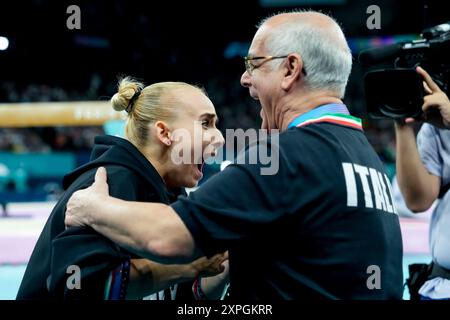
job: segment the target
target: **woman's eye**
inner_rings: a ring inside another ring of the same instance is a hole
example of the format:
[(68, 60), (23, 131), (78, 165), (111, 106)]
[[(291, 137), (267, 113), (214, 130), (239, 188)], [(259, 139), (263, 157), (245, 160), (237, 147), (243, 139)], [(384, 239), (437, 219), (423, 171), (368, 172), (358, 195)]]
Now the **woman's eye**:
[(202, 121), (202, 126), (208, 126), (209, 122), (210, 121), (204, 120), (206, 121)]

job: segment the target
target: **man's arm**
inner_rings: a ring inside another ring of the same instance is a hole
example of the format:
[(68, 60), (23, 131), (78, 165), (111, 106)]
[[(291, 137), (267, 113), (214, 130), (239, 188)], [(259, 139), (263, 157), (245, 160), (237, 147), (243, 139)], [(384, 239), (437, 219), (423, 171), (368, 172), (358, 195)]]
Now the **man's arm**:
[[(395, 123), (397, 147), (397, 158), (396, 163), (398, 178), (398, 183), (404, 197), (406, 205), (414, 212), (421, 212), (427, 210), (438, 197), (441, 185), (440, 177), (434, 175), (428, 171), (422, 162), (417, 148), (415, 136), (413, 129), (409, 124), (415, 120), (409, 117), (404, 124)], [(446, 95), (432, 79), (431, 77), (424, 69), (417, 67), (416, 71), (423, 77), (424, 81), (423, 85), (427, 94), (424, 98), (424, 102), (422, 107), (423, 113), (423, 120), (441, 128), (449, 128), (450, 120), (450, 101)], [(439, 112), (432, 112), (433, 110)]]
[(427, 210), (438, 197), (440, 186), (440, 178), (428, 172), (420, 158), (416, 143), (415, 134), (413, 128), (408, 124), (395, 124), (397, 150), (396, 153), (396, 167), (399, 187), (404, 197), (407, 207), (414, 212), (421, 212)]
[[(103, 167), (97, 170), (94, 184), (88, 188), (74, 193), (68, 203), (65, 222), (67, 226), (81, 226), (88, 225), (117, 244), (141, 256), (157, 262), (165, 263), (187, 263), (202, 255), (196, 249), (192, 235), (176, 213), (170, 206), (159, 203), (148, 203), (130, 202), (110, 197), (108, 193), (108, 186), (106, 182), (106, 171)], [(78, 215), (70, 214), (76, 210)]]
[[(168, 263), (179, 263), (194, 259), (202, 251), (203, 255), (211, 256), (224, 251), (246, 239), (264, 239), (273, 224), (286, 219), (292, 209), (283, 207), (286, 201), (282, 190), (277, 185), (279, 175), (261, 175), (262, 164), (249, 164), (247, 165), (233, 165), (210, 179), (200, 188), (186, 197), (180, 198), (169, 207), (164, 204), (128, 202), (109, 197), (104, 169), (99, 169), (96, 175), (96, 182), (87, 189), (74, 193), (68, 203), (65, 222), (67, 226), (83, 226), (88, 225), (118, 244), (154, 261)], [(250, 153), (257, 150), (255, 146), (245, 152)], [(281, 164), (279, 171), (285, 170)], [(264, 198), (266, 194), (272, 194), (266, 199)], [(270, 145), (270, 140), (265, 143)]]

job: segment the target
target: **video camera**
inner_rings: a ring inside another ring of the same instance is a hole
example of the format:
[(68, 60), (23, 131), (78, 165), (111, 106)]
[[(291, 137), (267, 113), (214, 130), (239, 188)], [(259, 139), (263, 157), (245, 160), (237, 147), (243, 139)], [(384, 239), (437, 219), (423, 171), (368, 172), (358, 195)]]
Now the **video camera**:
[(415, 71), (415, 67), (420, 66), (426, 70), (443, 91), (450, 95), (450, 21), (424, 30), (421, 35), (422, 39), (409, 42), (398, 43), (379, 48), (362, 51), (358, 57), (366, 73), (364, 79), (365, 94), (369, 116), (376, 119), (384, 118), (397, 119), (403, 119), (408, 117), (419, 118), (422, 113), (421, 109), (425, 92), (423, 86), (423, 78)]

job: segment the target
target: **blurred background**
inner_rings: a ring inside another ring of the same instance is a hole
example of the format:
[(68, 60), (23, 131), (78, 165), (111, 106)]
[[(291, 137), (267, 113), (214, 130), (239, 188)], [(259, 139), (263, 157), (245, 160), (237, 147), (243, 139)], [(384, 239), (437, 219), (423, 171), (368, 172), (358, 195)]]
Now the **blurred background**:
[[(260, 19), (268, 15), (285, 10), (312, 8), (330, 14), (341, 23), (355, 58), (354, 65), (345, 100), (354, 115), (363, 118), (365, 131), (370, 141), (384, 162), (390, 178), (395, 178), (395, 142), (392, 121), (374, 121), (366, 117), (364, 94), (362, 83), (363, 72), (357, 61), (358, 53), (364, 49), (378, 47), (400, 41), (418, 39), (423, 29), (450, 20), (444, 2), (415, 0), (409, 1), (301, 0), (181, 1), (144, 1), (140, 0), (56, 1), (35, 0), (4, 3), (0, 11), (0, 299), (14, 299), (29, 256), (52, 207), (62, 191), (61, 184), (62, 176), (88, 160), (94, 137), (100, 134), (116, 134), (121, 127), (120, 117), (106, 102), (115, 93), (118, 76), (129, 75), (139, 78), (147, 84), (163, 81), (184, 81), (204, 86), (213, 102), (221, 119), (219, 125), (223, 133), (226, 128), (256, 128), (260, 126), (259, 105), (248, 96), (248, 91), (241, 87), (239, 81), (244, 68), (243, 60)], [(406, 265), (412, 262), (429, 261), (427, 235), (429, 214), (414, 216), (403, 206), (400, 195), (398, 201), (401, 213)], [(65, 11), (73, 3), (81, 9), (81, 30), (69, 30), (65, 24), (70, 14)], [(365, 12), (370, 5), (379, 5), (381, 12), (381, 29), (367, 29), (366, 22), (370, 14)], [(211, 166), (206, 169), (205, 179), (218, 171), (219, 167)]]

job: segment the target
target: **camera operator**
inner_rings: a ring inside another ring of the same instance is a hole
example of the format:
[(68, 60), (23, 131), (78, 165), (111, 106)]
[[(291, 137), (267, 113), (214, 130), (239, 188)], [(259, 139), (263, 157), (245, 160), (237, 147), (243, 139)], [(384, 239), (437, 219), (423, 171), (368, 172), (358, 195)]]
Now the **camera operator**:
[(415, 120), (411, 117), (402, 122), (396, 121), (395, 127), (397, 146), (397, 155), (396, 166), (399, 186), (409, 209), (416, 213), (426, 211), (436, 199), (440, 199), (432, 215), (429, 237), (431, 253), (433, 261), (425, 282), (418, 292), (422, 300), (435, 299), (450, 299), (450, 192), (447, 192), (450, 182), (450, 129), (450, 102), (447, 96), (432, 79), (424, 69), (417, 66), (416, 70), (424, 79), (423, 85), (426, 93), (422, 107), (423, 113), (421, 120), (425, 122), (418, 133), (416, 146), (415, 135), (412, 124)]

